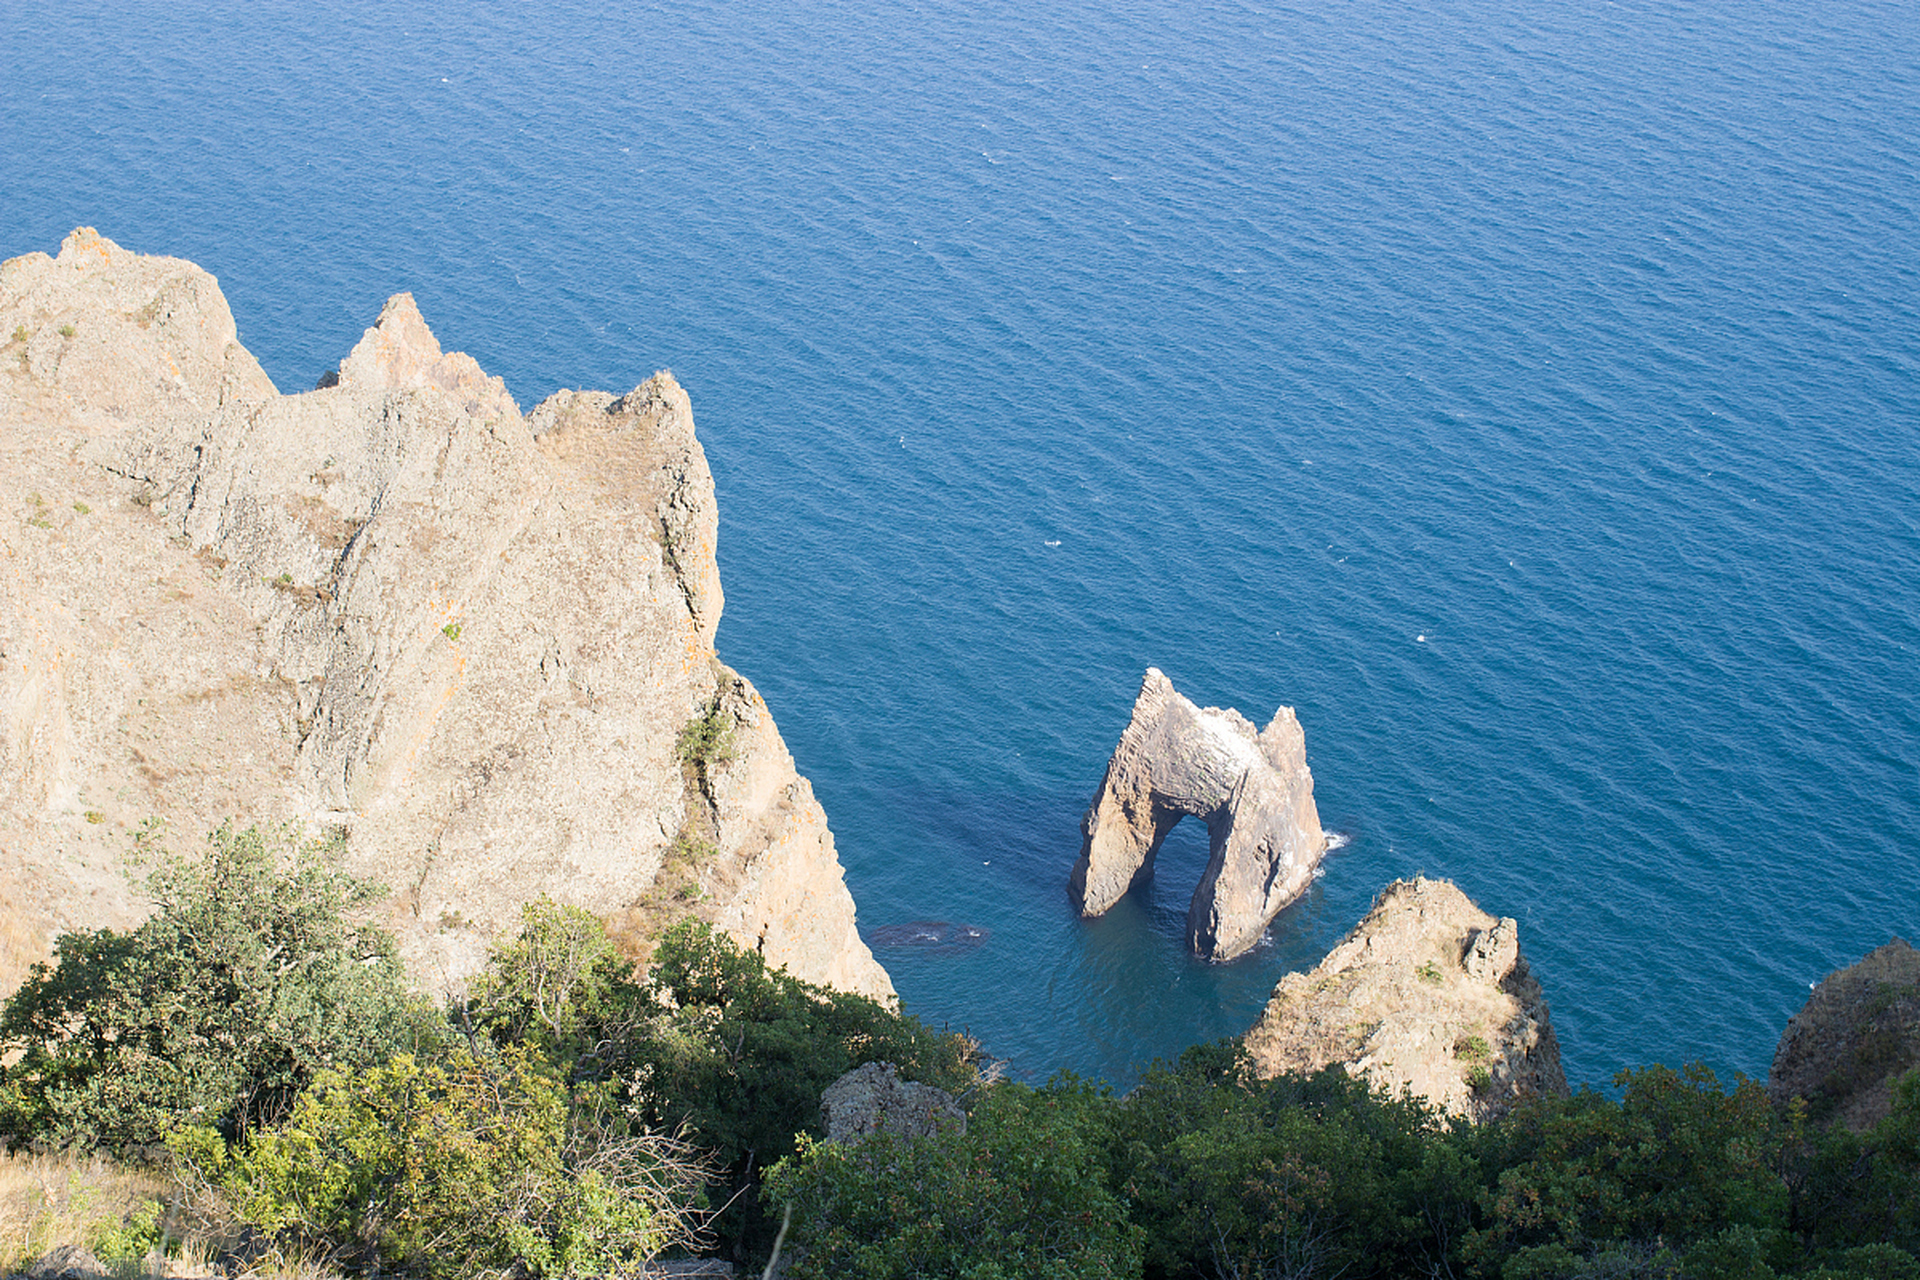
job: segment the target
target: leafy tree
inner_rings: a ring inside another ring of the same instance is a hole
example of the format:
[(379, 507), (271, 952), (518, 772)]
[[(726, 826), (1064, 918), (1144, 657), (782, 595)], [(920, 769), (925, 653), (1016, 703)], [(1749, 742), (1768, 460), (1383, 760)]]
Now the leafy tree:
[(880, 1135), (855, 1144), (826, 1143), (803, 1135), (797, 1151), (768, 1172), (762, 1195), (769, 1207), (791, 1205), (799, 1258), (786, 1273), (795, 1280), (933, 1280), (1105, 1280), (1138, 1275), (1142, 1232), (1127, 1221), (1124, 1205), (1105, 1182), (1098, 1147), (1114, 1103), (1108, 1094), (1065, 1078), (1039, 1090), (1004, 1083), (987, 1089), (963, 1133), (945, 1133), (915, 1140)]
[(1480, 1182), (1466, 1134), (1416, 1102), (1387, 1098), (1338, 1069), (1260, 1081), (1239, 1042), (1228, 1041), (1189, 1050), (1175, 1067), (1151, 1070), (1123, 1109), (1113, 1175), (1133, 1204), (1134, 1220), (1148, 1232), (1148, 1276), (1205, 1276), (1226, 1279), (1447, 1274), (1472, 1216)]
[(1837, 1251), (1865, 1249), (1896, 1252), (1911, 1261), (1920, 1251), (1920, 1071), (1910, 1072), (1894, 1085), (1890, 1114), (1866, 1133), (1854, 1133), (1837, 1124), (1824, 1130), (1809, 1129), (1799, 1113), (1790, 1114), (1785, 1178), (1790, 1200), (1789, 1227), (1809, 1253), (1823, 1258)]
[(390, 1265), (427, 1277), (508, 1274), (573, 1277), (625, 1272), (672, 1246), (698, 1243), (701, 1215), (695, 1208), (707, 1169), (685, 1144), (655, 1135), (586, 1142), (569, 1123), (566, 1092), (551, 1064), (531, 1049), (512, 1048), (492, 1059), (458, 1048), (429, 1063), (403, 1053), (367, 1073), (324, 1072), (301, 1094), (284, 1124), (256, 1132), (231, 1154), (210, 1130), (176, 1139), (176, 1151), (230, 1195), (240, 1216), (264, 1230), (290, 1234), (308, 1248), (377, 1272)]
[(474, 982), (462, 1015), (467, 1023), (499, 1045), (534, 1044), (570, 1070), (583, 1058), (597, 1059), (609, 1039), (651, 1008), (646, 992), (633, 978), (633, 964), (619, 955), (598, 918), (582, 908), (561, 906), (545, 896), (522, 907), (522, 930), (513, 940), (494, 947), (487, 970)]
[(1618, 1103), (1587, 1090), (1569, 1099), (1545, 1100), (1516, 1113), (1488, 1139), (1491, 1156), (1501, 1170), (1489, 1201), (1490, 1223), (1475, 1234), (1466, 1252), (1482, 1269), (1514, 1279), (1580, 1273), (1602, 1259), (1644, 1258), (1655, 1270), (1696, 1245), (1695, 1264), (1717, 1273), (1742, 1274), (1751, 1267), (1791, 1265), (1796, 1253), (1786, 1232), (1787, 1188), (1780, 1174), (1781, 1130), (1761, 1086), (1742, 1077), (1728, 1093), (1709, 1069), (1697, 1064), (1678, 1072), (1660, 1065), (1616, 1077), (1624, 1092)]
[(820, 1095), (839, 1075), (874, 1060), (895, 1064), (902, 1076), (958, 1092), (977, 1082), (970, 1044), (959, 1036), (941, 1033), (870, 998), (832, 990), (766, 967), (764, 960), (697, 921), (682, 921), (669, 930), (656, 946), (648, 986), (649, 1012), (606, 1049), (605, 1065), (622, 1090), (622, 1100), (649, 1129), (675, 1131), (684, 1125), (690, 1138), (715, 1152), (726, 1168), (734, 1206), (719, 1227), (739, 1252), (763, 1250), (772, 1235), (752, 1194), (762, 1167), (792, 1151), (796, 1133), (820, 1133)]
[(444, 1023), (408, 996), (390, 936), (351, 917), (378, 896), (373, 889), (323, 865), (333, 847), (299, 842), (288, 830), (235, 829), (227, 823), (209, 835), (203, 858), (167, 866), (149, 880), (155, 915), (131, 933), (105, 929), (67, 935), (57, 943), (55, 963), (38, 965), (0, 1013), (0, 1057), (19, 1055), (0, 1080), (0, 1133), (17, 1141), (31, 1138), (121, 1148), (158, 1145), (178, 1122), (215, 1125), (229, 1137), (283, 1115), (295, 1096), (323, 1069), (371, 1066), (399, 1048), (434, 1042)]

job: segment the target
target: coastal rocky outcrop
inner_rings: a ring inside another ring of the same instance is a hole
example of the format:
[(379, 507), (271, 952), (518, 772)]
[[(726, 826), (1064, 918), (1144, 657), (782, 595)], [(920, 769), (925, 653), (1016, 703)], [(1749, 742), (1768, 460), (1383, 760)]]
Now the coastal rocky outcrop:
[(670, 916), (694, 913), (803, 978), (887, 998), (892, 985), (861, 939), (826, 819), (752, 684), (718, 660), (713, 643), (721, 613), (715, 492), (685, 392), (664, 372), (624, 395), (560, 391), (523, 416), (501, 381), (464, 354), (444, 353), (409, 295), (400, 293), (315, 391), (282, 396), (244, 346), (215, 278), (187, 261), (134, 254), (83, 228), (52, 257), (36, 252), (0, 265), (0, 792), (0, 991), (66, 929), (129, 924), (145, 912), (127, 850), (159, 826), (182, 853), (222, 819), (287, 823), (336, 840), (341, 868), (390, 886), (389, 919), (418, 983), (456, 988), (537, 895), (593, 910), (636, 952)]
[(1778, 1104), (1804, 1098), (1815, 1120), (1837, 1122), (1861, 1132), (1889, 1114), (1894, 1083), (1920, 1063), (1920, 952), (1897, 937), (1846, 968), (1827, 976), (1790, 1020), (1778, 1044), (1768, 1076), (1768, 1093)]
[(1520, 952), (1517, 923), (1485, 913), (1450, 881), (1419, 878), (1394, 882), (1381, 892), (1365, 919), (1310, 972), (1288, 974), (1277, 984), (1263, 1013), (1243, 1040), (1261, 1076), (1287, 1071), (1311, 1072), (1335, 1063), (1396, 1095), (1404, 1091), (1450, 1112), (1479, 1122), (1501, 1115), (1524, 1097), (1568, 1092), (1544, 994)]
[(1302, 730), (1292, 709), (1281, 706), (1263, 731), (1232, 709), (1200, 708), (1179, 694), (1164, 673), (1149, 667), (1125, 729), (1082, 824), (1083, 843), (1068, 884), (1081, 916), (1099, 916), (1150, 875), (1166, 834), (1185, 816), (1200, 819), (1209, 831), (1210, 859), (1189, 906), (1187, 926), (1188, 944), (1197, 955), (1225, 961), (1253, 947), (1272, 918), (1306, 888), (1327, 846), (1314, 802)]

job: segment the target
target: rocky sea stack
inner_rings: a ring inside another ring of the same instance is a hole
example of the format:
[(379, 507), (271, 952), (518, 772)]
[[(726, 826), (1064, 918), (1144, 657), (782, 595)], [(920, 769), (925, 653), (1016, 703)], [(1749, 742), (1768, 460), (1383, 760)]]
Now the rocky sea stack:
[(1501, 1116), (1522, 1098), (1568, 1092), (1544, 994), (1520, 950), (1517, 923), (1485, 913), (1450, 881), (1419, 878), (1394, 882), (1381, 892), (1367, 916), (1311, 972), (1287, 974), (1244, 1041), (1261, 1076), (1339, 1065), (1396, 1095), (1406, 1091), (1451, 1113), (1479, 1121)]
[(1279, 708), (1266, 728), (1259, 731), (1237, 711), (1199, 707), (1178, 693), (1162, 671), (1148, 668), (1131, 715), (1082, 824), (1083, 842), (1068, 885), (1082, 916), (1097, 917), (1153, 873), (1155, 859), (1169, 831), (1186, 816), (1200, 819), (1209, 831), (1210, 857), (1187, 913), (1187, 942), (1196, 955), (1225, 961), (1252, 948), (1271, 919), (1306, 888), (1327, 845), (1314, 803), (1301, 726), (1290, 707)]

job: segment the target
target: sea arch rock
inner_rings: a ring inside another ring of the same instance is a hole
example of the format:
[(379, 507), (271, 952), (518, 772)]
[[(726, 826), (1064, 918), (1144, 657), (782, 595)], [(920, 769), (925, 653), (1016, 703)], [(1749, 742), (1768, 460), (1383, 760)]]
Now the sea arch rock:
[(1161, 670), (1148, 668), (1133, 710), (1082, 825), (1083, 845), (1070, 877), (1070, 891), (1083, 918), (1100, 916), (1150, 875), (1166, 835), (1184, 817), (1198, 817), (1209, 829), (1210, 860), (1189, 906), (1187, 930), (1189, 946), (1198, 956), (1225, 961), (1252, 948), (1275, 915), (1305, 890), (1327, 845), (1314, 802), (1302, 731), (1292, 708), (1281, 707), (1261, 732), (1235, 710), (1202, 709), (1178, 693)]

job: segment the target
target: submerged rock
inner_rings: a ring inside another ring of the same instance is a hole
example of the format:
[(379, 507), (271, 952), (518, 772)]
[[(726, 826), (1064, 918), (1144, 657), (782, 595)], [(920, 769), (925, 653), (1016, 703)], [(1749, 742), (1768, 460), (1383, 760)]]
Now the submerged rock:
[(861, 939), (825, 817), (752, 684), (719, 661), (713, 645), (723, 603), (715, 559), (719, 510), (687, 396), (664, 372), (626, 394), (560, 391), (527, 414), (470, 356), (443, 351), (409, 294), (396, 295), (319, 390), (282, 396), (242, 345), (215, 278), (187, 261), (134, 254), (83, 228), (53, 257), (35, 253), (0, 264), (0, 491), (14, 496), (0, 556), (0, 804), (9, 858), (0, 872), (0, 992), (64, 930), (132, 924), (145, 910), (125, 859), (130, 833), (157, 818), (182, 853), (222, 819), (292, 823), (341, 836), (341, 868), (392, 887), (388, 922), (421, 986), (457, 987), (538, 895), (599, 913), (634, 950), (673, 915), (696, 914), (800, 977), (886, 998), (892, 985)]
[(1327, 845), (1319, 821), (1304, 753), (1304, 735), (1291, 708), (1280, 707), (1262, 732), (1234, 710), (1201, 709), (1179, 694), (1161, 671), (1149, 667), (1132, 713), (1083, 822), (1083, 845), (1070, 877), (1070, 891), (1082, 916), (1099, 916), (1153, 873), (1154, 861), (1168, 833), (1183, 817), (1196, 817), (1208, 827), (1211, 856), (1188, 911), (1187, 942), (1196, 955), (1225, 961), (1253, 947), (1273, 917), (1306, 888)]
[(1787, 1025), (1777, 1047), (1768, 1078), (1768, 1093), (1778, 1103), (1805, 1098), (1814, 1120), (1835, 1120), (1855, 1130), (1867, 1130), (1889, 1113), (1893, 1083), (1920, 1063), (1920, 953), (1898, 937), (1822, 981)]
[(1290, 1071), (1310, 1072), (1335, 1064), (1395, 1094), (1405, 1091), (1453, 1114), (1479, 1121), (1499, 1116), (1524, 1097), (1568, 1092), (1544, 994), (1520, 951), (1516, 921), (1493, 918), (1448, 881), (1421, 878), (1394, 882), (1380, 894), (1365, 919), (1310, 972), (1286, 974), (1244, 1042), (1261, 1076)]
[(877, 948), (910, 948), (936, 955), (958, 954), (971, 951), (983, 945), (991, 935), (991, 930), (984, 927), (944, 921), (913, 921), (902, 924), (878, 926), (865, 932), (865, 937), (870, 946)]

